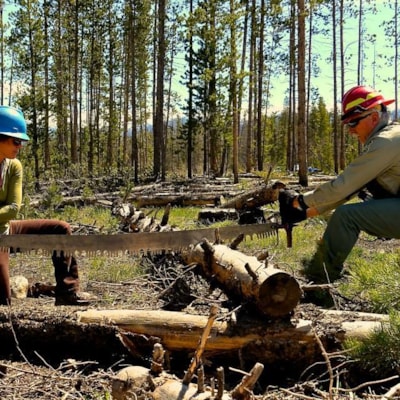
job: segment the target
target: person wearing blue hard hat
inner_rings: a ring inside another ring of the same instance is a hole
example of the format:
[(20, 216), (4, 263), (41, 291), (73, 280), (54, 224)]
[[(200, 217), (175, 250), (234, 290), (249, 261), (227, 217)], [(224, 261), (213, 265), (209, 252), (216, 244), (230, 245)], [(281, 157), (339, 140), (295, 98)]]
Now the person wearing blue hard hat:
[[(14, 107), (6, 106), (0, 106), (0, 234), (71, 234), (71, 227), (67, 222), (53, 219), (21, 220), (16, 219), (22, 203), (23, 168), (21, 162), (16, 158), (23, 144), (30, 140), (27, 131), (27, 126), (23, 113)], [(55, 305), (89, 305), (90, 294), (79, 292), (79, 280), (77, 260), (71, 256), (67, 256), (62, 253), (53, 252), (52, 259), (55, 271), (55, 278), (56, 282), (55, 291)], [(11, 293), (9, 275), (9, 251), (0, 251), (0, 305), (11, 305)]]

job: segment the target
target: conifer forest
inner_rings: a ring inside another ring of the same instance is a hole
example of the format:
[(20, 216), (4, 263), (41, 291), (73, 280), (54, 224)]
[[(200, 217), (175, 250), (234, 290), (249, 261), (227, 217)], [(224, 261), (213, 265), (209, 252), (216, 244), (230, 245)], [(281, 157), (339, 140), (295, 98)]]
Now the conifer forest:
[[(300, 183), (306, 185), (309, 166), (328, 173), (338, 173), (359, 151), (357, 143), (340, 123), (341, 97), (346, 90), (357, 84), (392, 88), (392, 92), (383, 94), (397, 99), (399, 48), (398, 0), (392, 0), (123, 0), (1, 0), (0, 75), (1, 103), (21, 108), (26, 118), (31, 139), (21, 152), (20, 157), (31, 180), (36, 182), (56, 176), (97, 176), (107, 174), (126, 175), (135, 183), (149, 178), (163, 180), (176, 176), (191, 178), (196, 175), (220, 176), (231, 175), (237, 181), (239, 173), (270, 170), (298, 171)], [(398, 115), (396, 102), (392, 110), (394, 118)]]

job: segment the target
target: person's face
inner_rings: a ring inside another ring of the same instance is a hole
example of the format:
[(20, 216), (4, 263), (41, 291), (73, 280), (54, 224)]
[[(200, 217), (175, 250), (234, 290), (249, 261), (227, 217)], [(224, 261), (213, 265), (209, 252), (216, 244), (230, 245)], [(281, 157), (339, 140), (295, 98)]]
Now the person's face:
[(17, 157), (19, 150), (22, 146), (24, 142), (22, 140), (15, 138), (10, 137), (5, 140), (1, 141), (0, 142), (0, 160), (3, 160), (4, 158), (13, 159)]
[(363, 144), (365, 143), (375, 127), (379, 121), (379, 110), (372, 110), (362, 115), (352, 119), (346, 124), (351, 135), (357, 136), (358, 140)]

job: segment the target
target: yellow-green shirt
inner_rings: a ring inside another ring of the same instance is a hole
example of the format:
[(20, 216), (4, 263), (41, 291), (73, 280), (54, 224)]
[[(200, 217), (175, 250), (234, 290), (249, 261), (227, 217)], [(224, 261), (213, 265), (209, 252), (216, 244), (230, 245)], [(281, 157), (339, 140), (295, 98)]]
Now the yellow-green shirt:
[(4, 166), (0, 168), (3, 172), (2, 186), (0, 188), (0, 234), (7, 232), (9, 227), (9, 221), (16, 218), (21, 206), (22, 200), (22, 190), (23, 170), (21, 162), (17, 159), (4, 159)]

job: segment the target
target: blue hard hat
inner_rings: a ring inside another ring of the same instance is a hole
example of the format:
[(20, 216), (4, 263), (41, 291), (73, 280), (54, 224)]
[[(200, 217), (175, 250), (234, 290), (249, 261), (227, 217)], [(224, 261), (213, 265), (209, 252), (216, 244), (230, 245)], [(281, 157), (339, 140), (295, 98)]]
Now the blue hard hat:
[(0, 134), (3, 135), (17, 138), (26, 141), (31, 140), (27, 134), (27, 128), (25, 119), (23, 113), (19, 110), (15, 108), (10, 106), (6, 106), (2, 105), (0, 108)]

